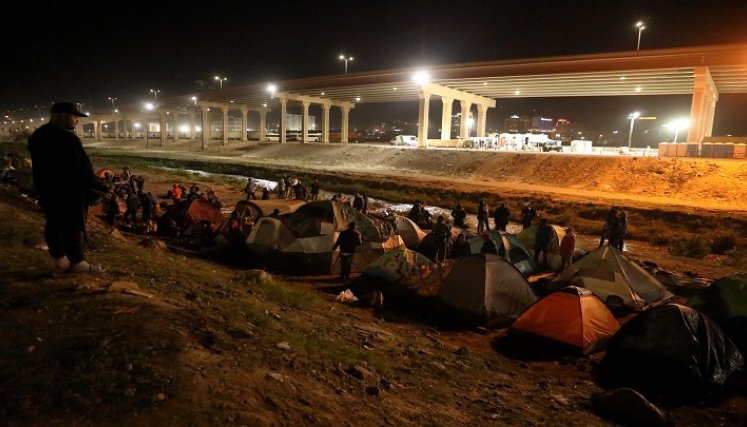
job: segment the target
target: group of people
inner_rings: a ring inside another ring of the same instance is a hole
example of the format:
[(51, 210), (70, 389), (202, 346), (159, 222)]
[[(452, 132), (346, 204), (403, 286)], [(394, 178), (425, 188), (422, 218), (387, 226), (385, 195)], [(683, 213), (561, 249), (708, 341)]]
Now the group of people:
[(172, 185), (172, 189), (167, 192), (167, 198), (171, 199), (174, 204), (184, 200), (190, 201), (199, 200), (205, 201), (219, 208), (222, 208), (224, 204), (214, 189), (209, 187), (204, 193), (196, 183), (192, 183), (188, 190), (182, 183), (177, 183)]
[[(413, 205), (407, 217), (416, 224), (422, 229), (431, 229), (433, 226), (433, 222), (432, 215), (425, 207), (424, 202), (420, 200), (416, 200)], [(466, 212), (465, 215), (466, 218)]]
[[(478, 204), (477, 213), (477, 232), (480, 234), (491, 229), (489, 222), (491, 215), (494, 220), (495, 230), (505, 231), (509, 223), (512, 213), (510, 209), (503, 203), (490, 213), (490, 210), (486, 198), (481, 198)], [(531, 224), (532, 220), (536, 217), (536, 211), (528, 203), (522, 213), (522, 222), (523, 228), (528, 228)], [(466, 214), (459, 202), (452, 214), (455, 219), (455, 225), (458, 217), (463, 225)]]
[[(290, 199), (315, 201), (318, 200), (320, 188), (318, 179), (316, 179), (310, 184), (310, 188), (307, 190), (306, 186), (302, 184), (301, 180), (297, 177), (292, 175), (282, 176), (278, 181), (277, 192), (278, 190), (278, 198), (283, 199)], [(263, 191), (263, 200), (264, 198), (264, 189)], [(269, 199), (269, 193), (267, 198)]]

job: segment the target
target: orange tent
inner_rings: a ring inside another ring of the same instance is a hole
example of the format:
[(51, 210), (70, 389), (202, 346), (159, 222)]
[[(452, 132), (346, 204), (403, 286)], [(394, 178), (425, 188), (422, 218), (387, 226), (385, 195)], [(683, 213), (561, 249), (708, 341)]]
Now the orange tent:
[(105, 174), (108, 173), (109, 173), (111, 177), (113, 177), (117, 175), (115, 172), (109, 169), (102, 169), (97, 172), (96, 173), (96, 174), (98, 178), (105, 178)]
[(599, 350), (605, 345), (607, 341), (621, 326), (604, 304), (589, 290), (572, 286), (564, 288), (541, 299), (522, 313), (513, 324), (511, 329), (537, 335), (577, 347), (585, 354)]

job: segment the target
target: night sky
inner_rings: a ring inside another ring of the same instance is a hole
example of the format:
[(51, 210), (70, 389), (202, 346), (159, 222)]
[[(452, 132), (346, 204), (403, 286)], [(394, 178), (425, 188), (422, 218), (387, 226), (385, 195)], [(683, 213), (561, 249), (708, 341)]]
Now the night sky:
[[(116, 97), (121, 104), (149, 99), (149, 88), (161, 89), (163, 97), (194, 92), (197, 79), (212, 82), (213, 75), (227, 76), (231, 86), (344, 72), (340, 52), (356, 57), (349, 65), (351, 72), (477, 61), (634, 50), (637, 36), (635, 22), (642, 19), (647, 27), (642, 36), (641, 49), (747, 42), (747, 1), (718, 1), (714, 0), (622, 1), (500, 0), (484, 1), (266, 1), (214, 1), (198, 2), (149, 1), (145, 2), (30, 2), (4, 5), (0, 31), (3, 35), (0, 110), (40, 107), (44, 113), (52, 101), (67, 100), (85, 103), (93, 112), (111, 107), (107, 97)], [(615, 126), (624, 112), (633, 108), (659, 115), (689, 112), (689, 97), (626, 97), (614, 99), (591, 98), (507, 100), (502, 103), (507, 113), (565, 116), (601, 128)], [(718, 108), (714, 132), (747, 134), (747, 121), (740, 116), (747, 108), (747, 96), (722, 96)], [(379, 108), (371, 107), (351, 115), (351, 122), (364, 127)]]

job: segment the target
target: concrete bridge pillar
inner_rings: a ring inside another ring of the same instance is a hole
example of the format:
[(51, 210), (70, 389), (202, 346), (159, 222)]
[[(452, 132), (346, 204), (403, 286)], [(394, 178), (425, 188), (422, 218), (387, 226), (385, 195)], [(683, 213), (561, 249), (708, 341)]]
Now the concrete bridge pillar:
[(229, 108), (225, 106), (224, 106), (222, 107), (221, 108), (222, 114), (223, 134), (222, 139), (223, 145), (226, 145), (228, 141), (228, 116)]
[(341, 144), (348, 144), (349, 132), (349, 118), (350, 106), (344, 104), (341, 108), (342, 115), (341, 130)]
[(205, 107), (202, 107), (202, 146), (203, 150), (208, 150), (208, 144), (210, 133), (210, 125), (209, 108)]
[(481, 137), (486, 137), (486, 120), (487, 106), (483, 104), (478, 104), (477, 107), (478, 111), (477, 124), (477, 132), (476, 136)]
[(690, 116), (690, 122), (688, 134), (688, 142), (702, 143), (704, 137), (712, 135), (712, 131), (716, 105), (719, 95), (715, 85), (713, 81), (708, 67), (703, 66), (694, 68), (695, 73), (694, 86)]
[(461, 107), (460, 128), (460, 137), (463, 141), (469, 138), (469, 130), (468, 123), (470, 112), (471, 106), (471, 102), (462, 100), (460, 103)]
[(284, 97), (279, 98), (280, 104), (280, 116), (279, 139), (280, 144), (286, 143), (287, 118), (287, 103), (288, 99)]
[(249, 111), (247, 107), (242, 107), (241, 110), (242, 117), (241, 124), (241, 141), (245, 143), (248, 139), (247, 135), (248, 121), (248, 113)]
[(451, 119), (453, 102), (453, 98), (442, 97), (442, 113), (441, 136), (441, 140), (447, 140), (451, 139)]
[(302, 143), (308, 143), (309, 113), (309, 108), (311, 103), (308, 101), (302, 101), (302, 106), (303, 110), (302, 117)]
[(102, 141), (102, 131), (103, 121), (101, 120), (96, 120), (93, 122), (94, 126), (94, 139), (97, 143)]
[(190, 121), (190, 125), (189, 138), (191, 139), (195, 139), (196, 137), (196, 117), (195, 113), (190, 113), (189, 116)]
[(431, 94), (425, 91), (421, 91), (419, 94), (419, 104), (418, 127), (418, 148), (427, 148), (428, 146), (429, 109), (429, 105)]
[(120, 117), (116, 116), (114, 118), (114, 125), (115, 141), (118, 142), (119, 142), (120, 137), (119, 130), (119, 118)]
[(267, 112), (265, 111), (260, 111), (259, 114), (260, 114), (259, 127), (259, 141), (265, 141), (266, 139), (266, 122)]
[(330, 114), (329, 116), (331, 105), (329, 104), (322, 104), (323, 115), (322, 122), (322, 142), (328, 145), (329, 141), (329, 136)]
[(172, 138), (175, 144), (178, 140), (179, 138), (178, 121), (179, 113), (176, 111), (173, 112), (172, 123)]
[(167, 129), (166, 114), (162, 112), (159, 116), (159, 128), (160, 132), (159, 133), (161, 146), (164, 146), (166, 141), (167, 135)]

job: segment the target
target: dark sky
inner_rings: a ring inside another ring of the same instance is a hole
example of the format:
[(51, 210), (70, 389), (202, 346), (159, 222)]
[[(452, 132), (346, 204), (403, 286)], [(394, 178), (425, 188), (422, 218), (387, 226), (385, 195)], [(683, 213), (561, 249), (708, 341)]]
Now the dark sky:
[[(84, 102), (94, 110), (106, 108), (110, 95), (123, 103), (147, 99), (149, 88), (159, 88), (164, 96), (193, 92), (196, 80), (210, 80), (216, 74), (228, 76), (228, 86), (343, 72), (343, 64), (336, 57), (343, 52), (356, 58), (350, 65), (351, 72), (460, 62), (634, 50), (637, 34), (634, 23), (643, 19), (647, 27), (642, 36), (642, 49), (747, 42), (747, 1), (719, 0), (617, 1), (508, 0), (394, 1), (225, 1), (192, 1), (16, 2), (4, 5), (2, 25), (1, 110), (31, 107), (61, 100)], [(506, 101), (507, 106), (523, 111), (540, 110), (545, 114), (572, 116), (578, 121), (602, 120), (599, 107), (586, 99)], [(603, 101), (610, 108), (673, 109), (689, 109), (688, 99), (656, 100), (652, 96)], [(747, 104), (743, 96), (730, 96), (720, 102), (715, 126), (730, 132), (740, 128), (739, 114), (728, 113), (733, 109), (744, 111)]]

